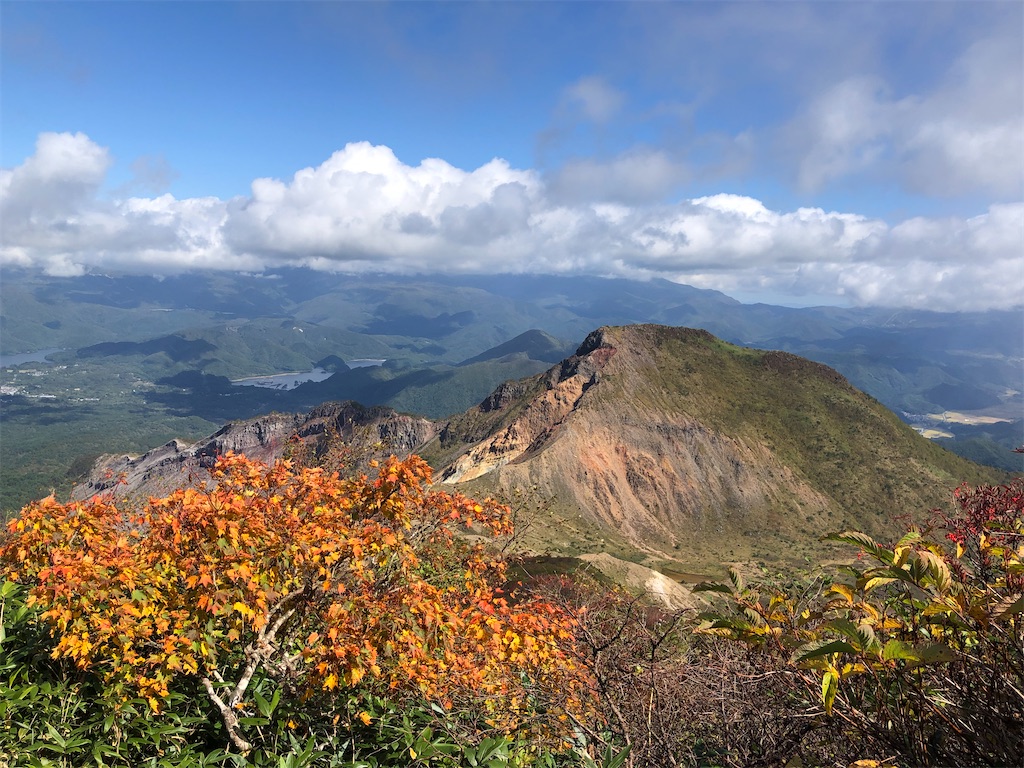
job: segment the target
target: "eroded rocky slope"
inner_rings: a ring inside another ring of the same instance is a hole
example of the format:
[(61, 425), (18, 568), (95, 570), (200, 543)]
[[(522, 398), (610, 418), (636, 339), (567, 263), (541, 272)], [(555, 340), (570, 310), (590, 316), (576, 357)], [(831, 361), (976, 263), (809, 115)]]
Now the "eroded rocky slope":
[(608, 550), (622, 555), (677, 560), (682, 566), (698, 568), (711, 561), (793, 561), (819, 554), (818, 536), (840, 528), (855, 527), (885, 534), (899, 513), (922, 512), (945, 502), (951, 487), (961, 480), (980, 481), (987, 472), (936, 448), (830, 368), (785, 353), (756, 351), (727, 344), (703, 331), (652, 326), (631, 326), (596, 330), (573, 356), (541, 377), (517, 384), (449, 423), (424, 451), (443, 467), (440, 480), (476, 492), (490, 491), (512, 499), (524, 489), (549, 502), (528, 540), (532, 547), (563, 552)]
[(339, 442), (351, 446), (355, 455), (362, 458), (390, 454), (407, 455), (434, 436), (438, 428), (434, 422), (424, 418), (401, 414), (384, 407), (365, 408), (353, 402), (323, 404), (306, 414), (271, 414), (251, 420), (230, 423), (209, 437), (191, 444), (173, 440), (140, 456), (114, 455), (103, 457), (95, 466), (86, 481), (75, 488), (72, 495), (78, 499), (111, 490), (118, 494), (141, 496), (164, 494), (182, 485), (205, 482), (207, 475), (205, 469), (212, 466), (217, 456), (233, 451), (268, 463), (291, 451), (302, 450), (316, 454)]

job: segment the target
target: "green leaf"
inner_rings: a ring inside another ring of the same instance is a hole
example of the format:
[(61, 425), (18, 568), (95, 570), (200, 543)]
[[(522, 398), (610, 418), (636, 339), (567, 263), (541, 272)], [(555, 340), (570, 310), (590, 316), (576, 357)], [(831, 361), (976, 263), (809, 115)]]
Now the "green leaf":
[(849, 619), (839, 618), (825, 624), (824, 628), (831, 629), (847, 637), (858, 652), (873, 653), (880, 649), (880, 645), (875, 636), (873, 628), (869, 623), (863, 622), (856, 624)]
[(929, 643), (914, 647), (898, 640), (889, 640), (883, 650), (883, 658), (887, 660), (901, 659), (910, 662), (912, 666), (950, 662), (957, 659), (956, 651), (941, 643)]
[(720, 618), (711, 623), (710, 629), (728, 629), (739, 632), (753, 632), (754, 628), (749, 622), (740, 619)]
[(239, 717), (238, 721), (240, 725), (250, 727), (260, 727), (269, 724), (269, 719), (264, 717)]
[(860, 640), (861, 650), (870, 653), (875, 653), (879, 651), (881, 646), (876, 637), (873, 626), (866, 622), (862, 622), (857, 625), (857, 633)]
[(872, 554), (875, 558), (888, 565), (892, 565), (894, 558), (893, 553), (879, 544), (871, 537), (864, 533), (856, 531), (844, 531), (839, 533), (831, 534), (824, 537), (825, 541), (835, 541), (850, 544)]
[(270, 704), (259, 692), (254, 690), (253, 695), (254, 700), (261, 715), (268, 718), (272, 712)]
[(832, 654), (837, 653), (856, 653), (856, 649), (849, 643), (843, 640), (820, 640), (801, 646), (795, 653), (792, 659), (794, 663), (800, 663)]
[(887, 641), (882, 651), (882, 656), (884, 660), (896, 660), (901, 659), (915, 662), (919, 661), (919, 657), (914, 648), (903, 641), (893, 639)]
[(826, 710), (826, 714), (831, 715), (838, 687), (838, 677), (831, 670), (825, 672), (822, 679), (822, 701)]
[(935, 664), (955, 661), (958, 657), (955, 651), (944, 644), (940, 643), (929, 643), (918, 648), (918, 654), (923, 664)]
[(896, 548), (907, 546), (912, 543), (921, 539), (921, 533), (917, 531), (909, 531), (896, 543)]
[(281, 688), (276, 688), (272, 697), (270, 704), (270, 713), (274, 712), (280, 702), (281, 696)]
[(730, 567), (729, 572), (729, 580), (733, 585), (734, 589), (737, 594), (743, 591), (745, 585), (741, 574), (735, 569)]
[(828, 622), (824, 625), (823, 629), (830, 629), (848, 638), (854, 644), (855, 650), (860, 651), (865, 649), (857, 625), (850, 620), (845, 618), (838, 618)]
[(66, 741), (51, 723), (46, 723), (47, 730), (51, 737), (59, 746), (63, 750), (66, 744)]
[(766, 625), (766, 622), (760, 613), (752, 608), (747, 607), (743, 608), (743, 613), (749, 620), (752, 626), (757, 627), (762, 627)]
[(919, 558), (927, 567), (928, 572), (932, 579), (934, 584), (941, 594), (945, 594), (950, 590), (952, 581), (950, 572), (947, 565), (943, 559), (934, 553), (928, 550), (922, 550), (917, 553)]
[(612, 749), (609, 745), (605, 750), (602, 760), (601, 768), (620, 768), (624, 765), (630, 750), (629, 746), (617, 753), (613, 753)]

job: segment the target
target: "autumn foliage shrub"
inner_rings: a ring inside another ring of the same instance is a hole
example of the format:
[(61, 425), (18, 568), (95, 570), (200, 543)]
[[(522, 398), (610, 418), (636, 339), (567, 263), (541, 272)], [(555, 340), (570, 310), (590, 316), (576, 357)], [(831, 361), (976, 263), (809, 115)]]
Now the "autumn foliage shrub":
[(953, 513), (935, 515), (931, 526), (911, 531), (893, 545), (881, 544), (863, 533), (849, 531), (827, 537), (857, 547), (858, 559), (835, 580), (819, 579), (810, 589), (794, 590), (766, 584), (746, 585), (735, 572), (728, 584), (702, 585), (704, 591), (723, 594), (725, 602), (706, 614), (698, 632), (739, 642), (789, 666), (789, 691), (802, 699), (807, 719), (838, 749), (838, 758), (891, 758), (900, 765), (944, 766), (1019, 765), (1024, 744), (1024, 479), (1005, 485), (957, 489)]
[[(383, 461), (375, 477), (351, 477), (281, 461), (269, 467), (235, 454), (218, 460), (208, 489), (185, 488), (137, 507), (105, 496), (62, 504), (51, 497), (29, 505), (10, 524), (0, 552), (9, 580), (28, 587), (27, 607), (36, 609), (53, 636), (52, 656), (98, 676), (113, 710), (139, 697), (157, 714), (182, 687), (200, 693), (219, 724), (225, 748), (246, 755), (272, 730), (301, 740), (329, 723), (355, 756), (359, 733), (369, 738), (401, 710), (420, 713), (408, 729), (446, 729), (469, 741), (493, 738), (496, 744), (559, 745), (588, 714), (586, 679), (576, 665), (573, 620), (550, 602), (526, 597), (511, 605), (496, 586), (504, 580), (505, 563), (481, 544), (469, 545), (456, 533), (468, 527), (498, 537), (512, 532), (508, 508), (430, 489), (430, 467), (416, 457)], [(405, 760), (418, 760), (413, 739)]]

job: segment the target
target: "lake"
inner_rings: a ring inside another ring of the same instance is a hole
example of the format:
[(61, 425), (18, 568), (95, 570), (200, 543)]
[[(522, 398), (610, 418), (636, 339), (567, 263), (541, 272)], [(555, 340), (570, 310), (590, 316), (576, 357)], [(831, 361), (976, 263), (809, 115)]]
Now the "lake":
[(60, 348), (51, 348), (29, 353), (24, 353), (8, 355), (0, 355), (0, 368), (12, 367), (27, 363), (36, 362), (43, 362), (50, 364), (45, 358), (51, 354), (62, 351)]
[[(308, 371), (249, 377), (231, 381), (234, 386), (254, 386), (264, 388), (270, 388), (284, 391), (291, 390), (304, 383), (324, 381), (334, 373), (321, 368), (314, 368)], [(371, 367), (382, 365), (387, 360), (383, 359), (356, 359), (346, 362), (350, 368)]]
[(251, 386), (275, 389), (284, 391), (293, 389), (304, 383), (323, 381), (334, 373), (321, 368), (315, 368), (306, 372), (297, 372), (245, 378), (231, 381), (234, 386)]

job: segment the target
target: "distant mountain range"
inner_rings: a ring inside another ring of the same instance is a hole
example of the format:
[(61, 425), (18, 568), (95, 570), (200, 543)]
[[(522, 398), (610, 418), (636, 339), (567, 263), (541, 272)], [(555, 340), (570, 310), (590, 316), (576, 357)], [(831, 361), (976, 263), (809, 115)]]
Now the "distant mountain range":
[[(962, 408), (965, 400), (1020, 415), (1024, 410), (1024, 310), (975, 313), (945, 313), (877, 308), (846, 309), (831, 307), (794, 308), (740, 303), (718, 292), (657, 280), (644, 282), (616, 279), (541, 276), (455, 277), (339, 276), (292, 269), (259, 276), (200, 273), (176, 277), (102, 276), (55, 278), (4, 270), (0, 349), (6, 354), (49, 348), (89, 349), (82, 354), (152, 355), (151, 344), (162, 335), (174, 362), (191, 362), (204, 372), (233, 378), (297, 369), (327, 355), (386, 359), (406, 365), (465, 363), (518, 351), (533, 353), (528, 344), (548, 345), (531, 359), (548, 362), (555, 350), (579, 343), (595, 326), (649, 323), (702, 328), (731, 343), (793, 352), (831, 365), (892, 409), (914, 412)], [(519, 349), (502, 351), (502, 344), (530, 331), (549, 335), (518, 341)], [(200, 350), (199, 341), (214, 345), (216, 350)]]
[(233, 424), (189, 446), (175, 441), (138, 458), (115, 456), (102, 461), (76, 493), (83, 496), (112, 487), (112, 477), (126, 476), (119, 492), (146, 495), (201, 477), (198, 469), (229, 448), (268, 460), (295, 446), (289, 439), (294, 433), (321, 453), (332, 439), (353, 443), (356, 449), (422, 453), (436, 468), (438, 480), (475, 494), (489, 493), (536, 510), (522, 540), (533, 551), (561, 555), (605, 553), (673, 572), (701, 572), (727, 561), (790, 565), (822, 555), (821, 534), (853, 527), (883, 536), (896, 530), (900, 514), (922, 514), (946, 503), (955, 484), (999, 481), (999, 472), (964, 461), (922, 437), (831, 368), (785, 352), (754, 350), (726, 343), (705, 331), (652, 325), (601, 328), (589, 335), (575, 353), (541, 374), (503, 384), (477, 406), (449, 419), (435, 421), (349, 404), (325, 404), (303, 416), (272, 415)]

